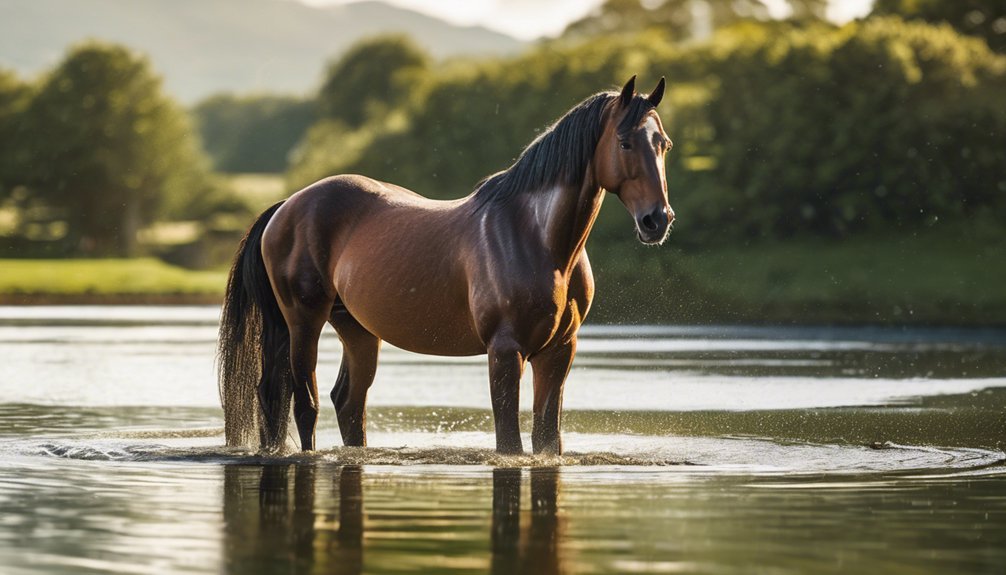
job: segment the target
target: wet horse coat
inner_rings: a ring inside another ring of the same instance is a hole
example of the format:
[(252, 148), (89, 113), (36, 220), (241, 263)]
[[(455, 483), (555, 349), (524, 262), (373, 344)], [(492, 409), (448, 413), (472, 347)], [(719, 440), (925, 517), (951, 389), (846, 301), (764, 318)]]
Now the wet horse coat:
[(648, 97), (634, 95), (634, 78), (618, 93), (600, 93), (577, 105), (526, 149), (511, 168), (485, 179), (471, 196), (455, 201), (433, 201), (399, 186), (356, 175), (334, 176), (307, 187), (263, 213), (242, 242), (230, 278), (221, 327), (220, 350), (221, 390), (229, 445), (247, 443), (257, 428), (262, 447), (276, 449), (284, 443), (291, 396), (302, 449), (312, 449), (320, 402), (315, 374), (318, 340), (325, 323), (331, 323), (342, 341), (344, 357), (332, 397), (345, 445), (365, 445), (365, 406), (382, 341), (419, 353), (456, 356), (488, 353), (490, 386), (498, 452), (510, 454), (523, 451), (518, 422), (518, 383), (528, 361), (534, 373), (533, 451), (561, 453), (560, 424), (563, 384), (575, 353), (577, 332), (593, 298), (593, 278), (584, 246), (606, 191), (614, 192), (635, 217), (638, 238), (645, 243), (663, 242), (674, 216), (667, 202), (663, 158), (670, 145), (655, 109), (664, 91), (663, 79)]

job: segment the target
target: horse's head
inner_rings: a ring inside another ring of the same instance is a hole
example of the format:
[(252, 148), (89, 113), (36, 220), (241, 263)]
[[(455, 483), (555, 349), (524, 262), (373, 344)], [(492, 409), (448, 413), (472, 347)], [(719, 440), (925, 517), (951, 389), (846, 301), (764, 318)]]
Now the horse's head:
[(624, 86), (619, 96), (611, 102), (604, 130), (595, 152), (594, 161), (598, 183), (605, 189), (615, 194), (634, 218), (638, 237), (641, 242), (648, 244), (661, 244), (668, 234), (675, 216), (668, 202), (664, 158), (672, 143), (665, 133), (656, 109), (664, 93), (665, 83), (663, 77), (649, 96), (635, 95), (635, 75)]

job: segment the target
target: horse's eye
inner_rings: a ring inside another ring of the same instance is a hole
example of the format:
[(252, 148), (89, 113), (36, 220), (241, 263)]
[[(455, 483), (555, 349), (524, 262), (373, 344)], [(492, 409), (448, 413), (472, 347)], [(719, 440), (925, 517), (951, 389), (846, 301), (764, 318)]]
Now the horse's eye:
[(627, 141), (620, 141), (619, 145), (620, 149), (625, 150), (629, 150), (632, 148), (631, 144)]

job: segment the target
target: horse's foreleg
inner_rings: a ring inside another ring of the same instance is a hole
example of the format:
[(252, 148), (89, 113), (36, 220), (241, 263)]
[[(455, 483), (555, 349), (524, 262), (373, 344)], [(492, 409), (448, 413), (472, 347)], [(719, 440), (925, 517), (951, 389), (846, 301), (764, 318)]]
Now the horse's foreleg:
[(343, 346), (343, 357), (339, 375), (331, 393), (331, 397), (336, 410), (344, 446), (366, 446), (366, 402), (368, 390), (374, 379), (381, 340), (362, 327), (348, 312), (344, 307), (337, 303), (333, 310), (330, 321), (337, 331)]
[(317, 363), (318, 343), (325, 320), (324, 315), (320, 318), (307, 316), (290, 325), (291, 345), (290, 352), (294, 391), (294, 416), (301, 442), (302, 449), (306, 451), (315, 449), (315, 432), (319, 410), (318, 392), (315, 372)]
[(518, 454), (523, 452), (519, 426), (519, 383), (526, 363), (518, 345), (511, 338), (496, 336), (488, 348), (490, 388), (496, 434), (497, 452), (503, 454)]
[(564, 382), (571, 366), (576, 347), (575, 338), (568, 343), (547, 350), (531, 358), (534, 381), (534, 395), (532, 443), (534, 453), (548, 453), (559, 455), (562, 451), (560, 427)]

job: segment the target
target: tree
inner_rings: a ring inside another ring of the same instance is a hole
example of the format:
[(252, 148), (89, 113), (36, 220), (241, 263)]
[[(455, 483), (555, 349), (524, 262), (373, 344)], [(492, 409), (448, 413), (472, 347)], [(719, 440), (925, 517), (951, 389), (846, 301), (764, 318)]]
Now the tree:
[[(659, 29), (676, 41), (686, 40), (693, 37), (697, 30), (705, 26), (717, 29), (745, 20), (767, 20), (770, 15), (766, 3), (761, 0), (606, 0), (596, 11), (571, 24), (565, 34), (572, 36), (592, 36), (615, 33), (634, 32), (651, 29)], [(791, 11), (791, 17), (796, 20), (816, 20), (825, 18), (826, 0), (785, 0)]]
[(828, 0), (787, 0), (791, 13), (791, 18), (798, 20), (825, 20)]
[(136, 251), (136, 239), (139, 228), (166, 211), (176, 210), (209, 191), (208, 173), (184, 112), (162, 92), (161, 81), (151, 70), (147, 60), (119, 46), (91, 42), (72, 49), (65, 58), (43, 81), (27, 112), (33, 125), (30, 145), (33, 166), (28, 183), (34, 197), (62, 210), (68, 229), (66, 240), (77, 252), (104, 255), (133, 255)]
[(204, 148), (210, 155), (217, 170), (228, 172), (281, 172), (287, 169), (290, 153), (302, 139), (316, 116), (314, 102), (302, 98), (270, 95), (252, 96), (217, 95), (209, 98), (197, 105), (193, 111)]
[(598, 9), (581, 19), (569, 24), (564, 35), (573, 36), (595, 36), (605, 34), (624, 32), (633, 32), (650, 28), (660, 28), (673, 38), (681, 40), (689, 38), (692, 34), (694, 23), (690, 0), (665, 0), (657, 7), (646, 6), (639, 0), (606, 0)]
[(321, 115), (326, 119), (339, 121), (354, 129), (403, 103), (416, 91), (414, 85), (429, 67), (430, 57), (406, 36), (382, 36), (360, 42), (329, 67), (318, 97)]
[(994, 51), (1006, 53), (1006, 4), (1001, 0), (876, 0), (871, 15), (897, 15), (910, 19), (918, 19), (930, 22), (946, 22), (962, 33), (982, 37)]
[(24, 114), (30, 100), (31, 89), (15, 75), (4, 70), (0, 70), (0, 147), (4, 151), (0, 156), (0, 202), (4, 201), (16, 187), (24, 183), (24, 173), (27, 157), (23, 144), (26, 131), (25, 118)]

